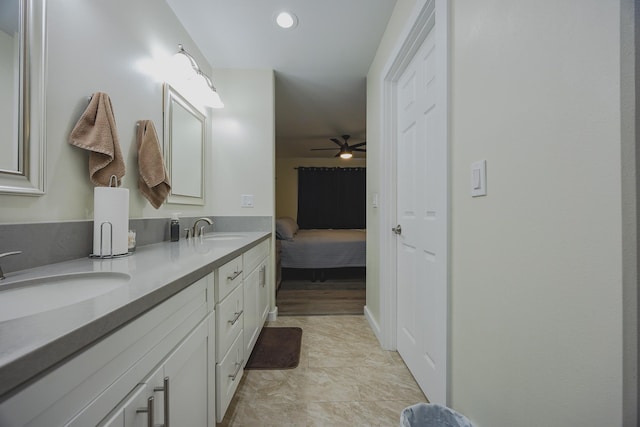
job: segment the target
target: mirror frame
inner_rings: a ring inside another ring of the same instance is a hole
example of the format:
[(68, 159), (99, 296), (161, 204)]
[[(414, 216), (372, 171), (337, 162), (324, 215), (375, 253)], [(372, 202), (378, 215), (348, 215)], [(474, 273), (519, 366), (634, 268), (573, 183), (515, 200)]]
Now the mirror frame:
[(45, 194), (45, 119), (46, 33), (46, 0), (18, 0), (20, 4), (20, 43), (21, 78), (19, 114), (19, 141), (21, 145), (19, 152), (23, 154), (19, 161), (20, 171), (0, 171), (0, 194), (7, 194), (39, 196)]
[[(205, 205), (205, 181), (204, 177), (205, 173), (204, 167), (206, 132), (206, 116), (191, 104), (174, 88), (169, 83), (164, 83), (163, 98), (164, 98), (163, 109), (164, 120), (163, 133), (163, 146), (165, 166), (172, 182), (172, 187), (167, 199), (167, 203), (177, 204), (198, 205)], [(177, 104), (184, 109), (201, 123), (201, 149), (199, 159), (201, 165), (200, 188), (200, 195), (196, 196), (180, 194), (174, 192), (173, 183), (173, 179), (175, 171), (172, 166), (172, 157), (173, 143), (172, 138), (174, 104)]]

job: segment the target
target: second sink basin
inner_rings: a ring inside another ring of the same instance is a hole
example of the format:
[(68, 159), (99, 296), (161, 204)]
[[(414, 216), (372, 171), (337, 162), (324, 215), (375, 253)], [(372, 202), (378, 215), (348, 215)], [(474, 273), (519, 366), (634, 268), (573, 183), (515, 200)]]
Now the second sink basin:
[(0, 282), (0, 322), (27, 316), (78, 303), (104, 294), (128, 283), (130, 279), (129, 274), (114, 272), (86, 272), (82, 273), (65, 274), (39, 277), (13, 281), (9, 279), (4, 283)]

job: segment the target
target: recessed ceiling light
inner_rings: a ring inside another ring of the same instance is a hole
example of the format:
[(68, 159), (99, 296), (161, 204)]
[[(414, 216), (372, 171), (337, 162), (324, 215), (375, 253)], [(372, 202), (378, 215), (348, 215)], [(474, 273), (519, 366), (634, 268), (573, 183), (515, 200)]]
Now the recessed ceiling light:
[(279, 13), (276, 17), (276, 22), (281, 28), (286, 29), (291, 29), (296, 27), (298, 23), (297, 16), (290, 12), (284, 11)]

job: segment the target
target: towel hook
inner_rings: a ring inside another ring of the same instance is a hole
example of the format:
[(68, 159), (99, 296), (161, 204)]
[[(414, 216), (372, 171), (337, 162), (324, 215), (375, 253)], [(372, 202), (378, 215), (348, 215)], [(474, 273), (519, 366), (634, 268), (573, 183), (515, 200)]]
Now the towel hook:
[(113, 187), (118, 187), (118, 183), (117, 176), (115, 175), (111, 175), (109, 182), (109, 187), (112, 187), (112, 183), (114, 184)]

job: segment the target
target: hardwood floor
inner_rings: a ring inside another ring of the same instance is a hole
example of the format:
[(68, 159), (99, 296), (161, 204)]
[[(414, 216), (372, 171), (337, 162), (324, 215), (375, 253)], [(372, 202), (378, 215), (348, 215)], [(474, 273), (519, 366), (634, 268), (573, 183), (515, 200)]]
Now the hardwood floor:
[[(309, 272), (296, 271), (283, 274), (283, 280), (276, 297), (276, 303), (278, 307), (278, 314), (283, 316), (292, 315), (346, 315), (363, 314), (366, 297), (366, 279), (361, 271), (327, 271), (324, 275), (325, 281), (311, 281), (310, 277), (314, 276)], [(320, 277), (319, 273), (314, 277)]]

